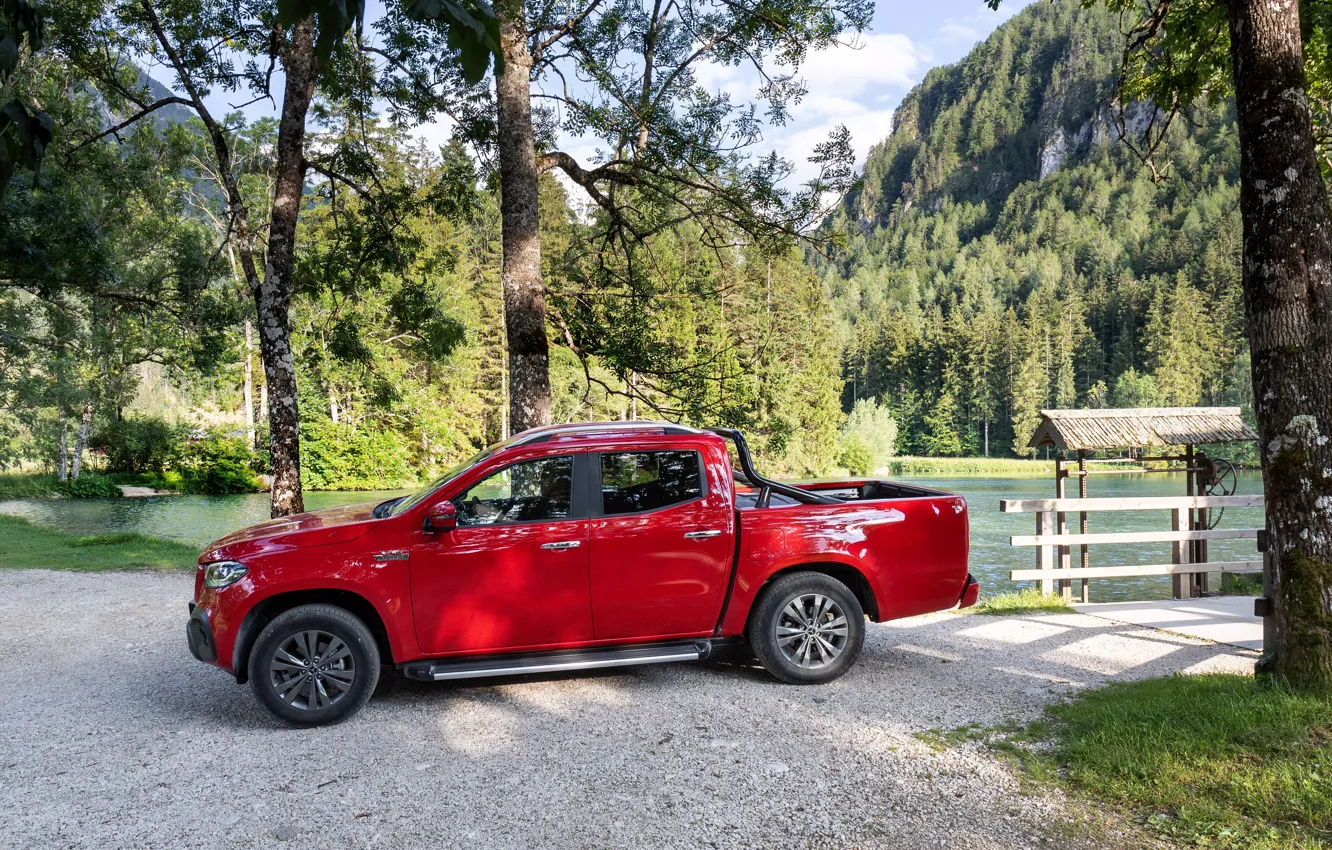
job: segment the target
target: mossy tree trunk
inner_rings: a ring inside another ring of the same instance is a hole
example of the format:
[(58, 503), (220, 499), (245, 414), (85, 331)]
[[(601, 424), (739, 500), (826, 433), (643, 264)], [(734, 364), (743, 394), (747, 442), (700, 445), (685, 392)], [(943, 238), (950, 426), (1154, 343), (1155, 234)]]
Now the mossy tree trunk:
[(501, 44), (504, 58), (504, 72), (496, 76), (498, 149), (501, 183), (502, 286), (509, 359), (510, 431), (514, 433), (550, 423), (552, 414), (545, 294), (541, 270), (541, 251), (539, 221), (539, 173), (536, 162), (530, 100), (530, 80), (532, 61), (528, 46), (525, 12), (523, 0), (503, 0), (494, 6), (500, 21)]
[(1332, 688), (1332, 227), (1325, 186), (1317, 163), (1305, 75), (1297, 0), (1229, 0), (1229, 15), (1241, 157), (1241, 209), (1243, 221), (1243, 285), (1252, 356), (1253, 382), (1267, 497), (1268, 552), (1273, 573), (1275, 633), (1274, 670), (1299, 688)]

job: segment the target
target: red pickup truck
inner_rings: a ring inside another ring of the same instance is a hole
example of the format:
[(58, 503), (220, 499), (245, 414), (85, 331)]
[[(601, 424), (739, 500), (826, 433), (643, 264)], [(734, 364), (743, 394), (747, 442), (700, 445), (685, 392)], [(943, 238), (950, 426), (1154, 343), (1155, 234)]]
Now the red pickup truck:
[(369, 700), (385, 663), (412, 679), (445, 680), (702, 659), (726, 651), (749, 651), (775, 677), (788, 683), (824, 683), (852, 666), (864, 640), (865, 618), (881, 621), (976, 603), (979, 588), (968, 572), (968, 517), (960, 495), (874, 479), (787, 485), (758, 475), (739, 431), (699, 430), (670, 424), (618, 422), (537, 428), (491, 447), (414, 494), (385, 502), (304, 513), (255, 525), (218, 540), (200, 556), (187, 631), (193, 656), (230, 672), (279, 718), (304, 726), (347, 718)]

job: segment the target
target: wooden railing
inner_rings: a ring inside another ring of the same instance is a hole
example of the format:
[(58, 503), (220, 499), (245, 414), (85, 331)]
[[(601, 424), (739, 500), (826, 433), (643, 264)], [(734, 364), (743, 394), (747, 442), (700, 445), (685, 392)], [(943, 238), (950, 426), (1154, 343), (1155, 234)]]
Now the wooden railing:
[[(1010, 545), (1036, 547), (1036, 569), (1010, 571), (1011, 581), (1038, 580), (1042, 593), (1052, 595), (1057, 585), (1066, 592), (1072, 580), (1165, 575), (1173, 576), (1175, 598), (1189, 598), (1196, 583), (1191, 577), (1209, 572), (1235, 573), (1262, 572), (1262, 559), (1210, 562), (1206, 558), (1206, 544), (1192, 541), (1257, 538), (1259, 529), (1206, 529), (1207, 517), (1211, 508), (1265, 507), (1263, 495), (1223, 496), (1027, 499), (1005, 499), (1000, 502), (1001, 513), (1036, 513), (1036, 535), (1011, 536)], [(1065, 533), (1055, 530), (1065, 528), (1065, 516), (1072, 512), (1167, 510), (1171, 515), (1171, 531), (1092, 533)], [(1070, 559), (1071, 547), (1100, 544), (1172, 542), (1172, 561), (1166, 564), (1071, 567)]]

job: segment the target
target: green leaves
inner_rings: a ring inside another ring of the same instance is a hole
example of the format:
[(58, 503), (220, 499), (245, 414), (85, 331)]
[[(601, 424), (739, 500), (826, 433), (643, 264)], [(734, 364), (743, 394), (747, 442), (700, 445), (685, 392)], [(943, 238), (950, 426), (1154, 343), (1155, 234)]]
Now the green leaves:
[(408, 17), (415, 20), (437, 22), (447, 27), (447, 46), (457, 51), (465, 81), (471, 85), (478, 83), (485, 75), (493, 55), (496, 76), (505, 72), (500, 38), (499, 23), (492, 7), (484, 0), (471, 0), (466, 4), (445, 0), (411, 0), (407, 10)]
[[(504, 72), (498, 21), (491, 5), (483, 0), (456, 2), (452, 0), (410, 0), (407, 10), (408, 17), (414, 20), (438, 22), (447, 28), (447, 45), (457, 52), (464, 77), (469, 84), (475, 84), (485, 76), (493, 55), (496, 74)], [(364, 18), (365, 0), (277, 0), (279, 22), (288, 27), (313, 16), (316, 22), (316, 54), (322, 63), (342, 44), (348, 31), (354, 26), (359, 27)], [(3, 67), (3, 46), (0, 42), (0, 67)], [(27, 0), (6, 0), (23, 4)]]
[[(0, 107), (0, 201), (15, 171), (21, 167), (32, 169), (36, 183), (45, 149), (52, 137), (52, 118), (43, 111), (29, 108), (16, 97)], [(0, 78), (7, 86), (20, 62), (22, 44), (26, 41), (29, 51), (40, 50), (43, 40), (43, 19), (38, 7), (28, 0), (4, 0), (0, 7)]]
[(328, 59), (336, 48), (341, 45), (347, 33), (354, 25), (359, 26), (364, 16), (364, 0), (278, 0), (278, 19), (285, 27), (291, 27), (308, 18), (314, 17), (316, 24), (316, 38), (315, 47), (316, 55), (321, 62)]
[(39, 175), (41, 162), (47, 145), (52, 139), (52, 118), (42, 110), (31, 110), (17, 99), (0, 106), (0, 200), (3, 200), (4, 193), (15, 171), (20, 167), (28, 168), (34, 172), (34, 185)]

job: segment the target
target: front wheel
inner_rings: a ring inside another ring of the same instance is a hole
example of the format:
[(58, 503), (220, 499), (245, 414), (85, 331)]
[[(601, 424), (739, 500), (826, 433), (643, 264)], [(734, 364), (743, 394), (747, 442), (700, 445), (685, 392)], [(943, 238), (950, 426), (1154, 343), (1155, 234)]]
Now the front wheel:
[(750, 624), (750, 643), (759, 661), (776, 679), (793, 684), (819, 684), (838, 678), (853, 665), (863, 645), (865, 631), (863, 610), (858, 600), (845, 584), (823, 573), (799, 572), (781, 577), (766, 587), (757, 600)]
[(257, 698), (277, 717), (294, 725), (313, 726), (339, 722), (359, 710), (372, 695), (379, 676), (380, 656), (374, 637), (362, 621), (346, 610), (332, 605), (311, 604), (296, 607), (277, 616), (264, 628), (252, 648), (249, 660), (250, 681)]

